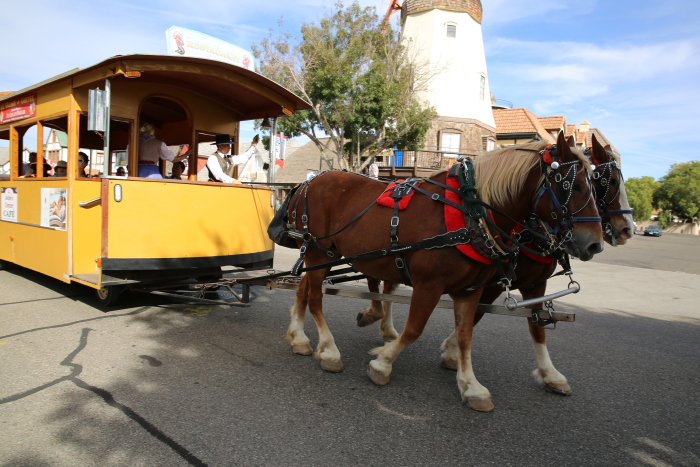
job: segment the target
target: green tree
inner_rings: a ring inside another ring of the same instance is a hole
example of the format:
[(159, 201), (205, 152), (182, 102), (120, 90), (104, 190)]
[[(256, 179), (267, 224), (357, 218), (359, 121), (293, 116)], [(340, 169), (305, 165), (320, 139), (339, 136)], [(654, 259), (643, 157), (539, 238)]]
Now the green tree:
[(649, 220), (651, 213), (654, 208), (654, 204), (653, 197), (660, 184), (651, 177), (647, 176), (639, 178), (631, 178), (625, 181), (625, 187), (629, 203), (633, 210), (635, 220), (642, 221)]
[[(338, 1), (333, 10), (320, 20), (320, 24), (303, 24), (301, 32), (301, 40), (296, 42), (290, 34), (283, 34), (274, 40), (271, 36), (252, 47), (261, 73), (303, 97), (313, 105), (313, 109), (297, 113), (280, 121), (279, 129), (289, 136), (306, 135), (316, 144), (325, 160), (337, 160), (341, 168), (361, 169), (372, 163), (375, 157), (383, 151), (397, 146), (411, 150), (421, 149), (432, 119), (437, 115), (434, 108), (423, 105), (416, 96), (418, 92), (425, 89), (435, 70), (428, 72), (413, 62), (399, 40), (398, 34), (389, 27), (384, 29), (373, 7), (361, 8), (356, 1), (346, 8)], [(330, 136), (330, 142), (324, 145), (321, 140)], [(366, 163), (359, 164), (360, 157), (367, 157)]]
[(673, 215), (685, 220), (691, 221), (700, 216), (700, 161), (693, 161), (685, 163), (673, 164), (670, 169), (668, 174), (660, 180), (660, 185), (654, 196), (654, 199), (657, 206), (667, 211), (671, 211)]

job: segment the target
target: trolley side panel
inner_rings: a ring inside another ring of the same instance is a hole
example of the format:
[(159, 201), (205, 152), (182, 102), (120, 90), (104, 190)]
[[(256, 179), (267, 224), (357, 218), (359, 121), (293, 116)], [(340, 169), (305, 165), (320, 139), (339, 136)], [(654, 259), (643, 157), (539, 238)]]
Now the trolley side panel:
[[(225, 257), (232, 256), (254, 257), (258, 254), (272, 250), (272, 243), (260, 230), (261, 221), (254, 197), (257, 190), (245, 187), (168, 182), (153, 180), (110, 180), (108, 189), (107, 240), (106, 259), (175, 259)], [(121, 186), (116, 192), (121, 191), (121, 201), (115, 200), (115, 189), (117, 185)]]

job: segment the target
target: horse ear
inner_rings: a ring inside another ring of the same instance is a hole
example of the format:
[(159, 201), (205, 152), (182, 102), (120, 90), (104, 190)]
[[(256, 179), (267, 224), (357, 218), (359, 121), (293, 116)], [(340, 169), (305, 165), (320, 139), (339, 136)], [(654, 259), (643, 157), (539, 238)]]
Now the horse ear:
[(598, 164), (609, 161), (609, 158), (605, 150), (602, 146), (598, 141), (594, 134), (592, 136), (592, 147), (591, 152), (594, 164)]
[(557, 151), (562, 161), (567, 161), (571, 160), (573, 156), (568, 145), (565, 137), (564, 132), (560, 132), (557, 139)]
[(567, 142), (568, 146), (572, 148), (576, 146), (575, 145), (574, 136), (572, 135), (567, 138)]

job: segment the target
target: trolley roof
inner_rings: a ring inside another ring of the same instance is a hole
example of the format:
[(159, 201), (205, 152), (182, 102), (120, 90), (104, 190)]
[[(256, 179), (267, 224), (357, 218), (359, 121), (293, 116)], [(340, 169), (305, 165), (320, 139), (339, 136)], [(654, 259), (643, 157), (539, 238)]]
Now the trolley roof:
[[(69, 78), (74, 80), (73, 88), (110, 78), (112, 82), (149, 83), (177, 86), (208, 98), (233, 110), (242, 121), (266, 117), (280, 117), (311, 108), (310, 104), (289, 90), (258, 73), (235, 65), (208, 59), (167, 55), (133, 54), (115, 56), (86, 68), (76, 68), (21, 90), (0, 96), (0, 102), (7, 100)], [(128, 78), (123, 74), (130, 71), (140, 71), (140, 78)]]

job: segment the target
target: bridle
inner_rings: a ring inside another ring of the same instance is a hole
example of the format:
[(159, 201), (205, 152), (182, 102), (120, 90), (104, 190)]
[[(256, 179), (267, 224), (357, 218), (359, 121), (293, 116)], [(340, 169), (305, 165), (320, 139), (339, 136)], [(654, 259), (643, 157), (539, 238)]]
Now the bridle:
[(577, 173), (583, 162), (579, 160), (565, 162), (559, 162), (559, 156), (556, 150), (556, 144), (539, 151), (543, 161), (547, 166), (547, 172), (542, 183), (537, 190), (536, 200), (533, 206), (533, 214), (544, 194), (549, 194), (551, 216), (555, 223), (555, 227), (551, 228), (545, 223), (548, 229), (553, 235), (560, 236), (569, 242), (572, 238), (574, 222), (602, 222), (601, 217), (587, 217), (577, 216), (590, 202), (593, 190), (590, 176), (586, 174), (588, 190), (587, 201), (579, 208), (572, 211), (570, 205)]
[[(614, 231), (610, 217), (612, 215), (621, 215), (632, 214), (633, 210), (615, 209), (609, 209), (613, 202), (619, 198), (624, 179), (620, 168), (615, 160), (600, 163), (596, 163), (596, 159), (592, 155), (589, 149), (586, 149), (585, 154), (592, 158), (594, 164), (592, 168), (593, 172), (593, 179), (597, 202), (596, 205), (602, 218), (604, 233), (614, 239)], [(613, 196), (608, 200), (615, 170), (617, 173), (617, 178), (618, 182), (617, 189)]]

